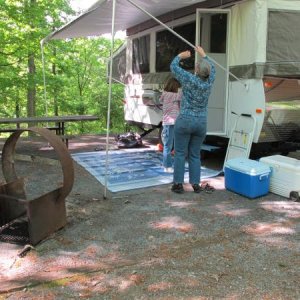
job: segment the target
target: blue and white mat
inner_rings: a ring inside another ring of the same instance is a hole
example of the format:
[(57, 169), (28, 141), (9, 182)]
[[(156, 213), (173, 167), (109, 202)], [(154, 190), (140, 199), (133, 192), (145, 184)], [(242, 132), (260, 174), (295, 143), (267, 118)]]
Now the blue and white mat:
[[(165, 173), (162, 166), (162, 153), (153, 150), (143, 149), (122, 149), (124, 150), (111, 151), (108, 153), (107, 182), (107, 188), (112, 192), (116, 192), (153, 186), (172, 183), (173, 179), (173, 174)], [(73, 159), (97, 179), (101, 184), (105, 185), (106, 159), (106, 151), (101, 152), (89, 152), (72, 154)], [(221, 172), (202, 167), (201, 172), (201, 179), (218, 176)], [(186, 169), (185, 181), (188, 182), (188, 174)]]

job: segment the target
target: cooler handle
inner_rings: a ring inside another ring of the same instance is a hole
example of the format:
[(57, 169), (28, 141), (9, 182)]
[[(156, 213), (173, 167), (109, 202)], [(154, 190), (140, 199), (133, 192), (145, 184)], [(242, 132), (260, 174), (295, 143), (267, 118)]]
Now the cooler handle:
[(269, 177), (269, 173), (265, 173), (265, 174), (260, 175), (259, 180), (261, 181), (268, 178)]

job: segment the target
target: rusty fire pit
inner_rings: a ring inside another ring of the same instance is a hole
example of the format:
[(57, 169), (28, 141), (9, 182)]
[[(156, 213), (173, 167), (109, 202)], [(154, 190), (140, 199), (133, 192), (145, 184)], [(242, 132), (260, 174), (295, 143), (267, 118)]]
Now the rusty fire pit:
[[(11, 134), (4, 144), (2, 154), (2, 170), (6, 183), (0, 186), (0, 240), (6, 242), (11, 242), (21, 244), (25, 244), (29, 243), (35, 245), (47, 237), (54, 232), (66, 225), (66, 212), (65, 199), (72, 189), (74, 180), (74, 173), (73, 162), (67, 148), (60, 138), (49, 130), (44, 128), (31, 127), (27, 129), (21, 129)], [(61, 163), (63, 176), (63, 182), (62, 186), (37, 198), (31, 200), (27, 200), (25, 191), (23, 178), (18, 178), (15, 171), (14, 162), (15, 146), (20, 136), (24, 131), (28, 131), (36, 133), (46, 139), (55, 151)]]

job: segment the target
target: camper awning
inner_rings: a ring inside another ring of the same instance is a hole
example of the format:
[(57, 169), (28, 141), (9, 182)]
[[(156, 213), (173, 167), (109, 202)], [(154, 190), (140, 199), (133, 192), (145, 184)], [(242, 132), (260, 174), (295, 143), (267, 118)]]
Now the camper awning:
[[(69, 23), (46, 37), (44, 41), (52, 39), (61, 39), (92, 36), (98, 36), (107, 33), (111, 33), (112, 15), (112, 10), (113, 0), (100, 0), (86, 11)], [(196, 5), (201, 2), (203, 2), (203, 7), (215, 7), (223, 4), (238, 2), (231, 0), (183, 0), (133, 0), (133, 2), (155, 17), (161, 16), (171, 10), (175, 11), (184, 7)], [(116, 0), (115, 25), (115, 31), (125, 30), (150, 19), (149, 17), (126, 0)]]

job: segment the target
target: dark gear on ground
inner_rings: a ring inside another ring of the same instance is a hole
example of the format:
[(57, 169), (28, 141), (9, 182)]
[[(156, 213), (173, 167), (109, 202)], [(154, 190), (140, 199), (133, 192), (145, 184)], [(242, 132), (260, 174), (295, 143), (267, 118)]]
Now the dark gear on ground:
[(117, 144), (118, 148), (134, 148), (139, 147), (143, 145), (141, 137), (139, 134), (131, 132), (127, 132), (129, 133), (122, 134), (115, 137)]

